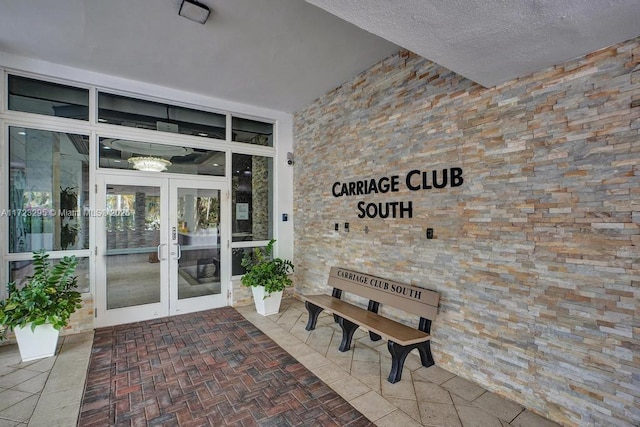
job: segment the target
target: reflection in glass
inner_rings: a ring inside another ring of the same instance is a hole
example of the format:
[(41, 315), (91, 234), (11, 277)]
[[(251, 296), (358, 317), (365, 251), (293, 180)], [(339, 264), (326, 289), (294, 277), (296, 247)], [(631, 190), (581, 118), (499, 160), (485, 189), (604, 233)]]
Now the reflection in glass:
[(273, 124), (247, 119), (236, 117), (232, 117), (232, 140), (238, 142), (242, 142), (257, 145), (273, 147)]
[[(160, 302), (160, 265), (158, 256), (160, 239), (159, 230), (161, 225), (160, 208), (160, 189), (156, 187), (108, 185), (107, 189), (106, 210), (106, 229), (107, 309), (111, 309)], [(162, 256), (167, 256), (167, 248)]]
[(161, 169), (162, 172), (213, 176), (225, 176), (225, 153), (217, 151), (136, 141), (110, 138), (100, 138), (99, 151), (99, 166), (102, 168), (134, 170), (132, 159), (143, 157), (165, 161), (165, 168)]
[(89, 207), (89, 149), (88, 136), (66, 133), (16, 127), (9, 127), (10, 180), (9, 195), (9, 251), (13, 253), (30, 252), (42, 249), (49, 251), (87, 249), (89, 245), (89, 218), (91, 214)]
[(176, 133), (207, 138), (225, 139), (226, 115), (197, 110), (160, 103), (101, 92), (98, 96), (98, 120), (103, 123)]
[(246, 269), (240, 264), (245, 254), (251, 254), (255, 251), (255, 247), (245, 247), (241, 248), (232, 248), (232, 276), (243, 275), (246, 273)]
[(272, 235), (272, 202), (273, 158), (240, 154), (233, 154), (232, 161), (233, 174), (232, 179), (232, 226), (232, 241), (252, 241), (269, 240)]
[(178, 298), (182, 299), (217, 294), (221, 294), (220, 271), (220, 192), (216, 190), (209, 190), (185, 188), (178, 188), (178, 240), (181, 250), (181, 255), (178, 262)]
[[(19, 289), (29, 277), (33, 275), (33, 260), (25, 260), (23, 261), (15, 261), (9, 263), (9, 281), (15, 281)], [(89, 258), (85, 258), (79, 257), (75, 275), (77, 277), (78, 291), (84, 293), (90, 292), (89, 281)], [(49, 258), (50, 265), (55, 265), (58, 261), (57, 259)]]
[(27, 78), (13, 75), (8, 75), (8, 102), (9, 110), (82, 120), (89, 120), (89, 90)]

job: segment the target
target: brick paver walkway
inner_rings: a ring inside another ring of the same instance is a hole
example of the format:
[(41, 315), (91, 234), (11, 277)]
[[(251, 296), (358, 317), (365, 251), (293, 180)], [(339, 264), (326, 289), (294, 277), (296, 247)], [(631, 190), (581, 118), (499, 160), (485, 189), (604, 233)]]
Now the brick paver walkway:
[(231, 307), (96, 330), (79, 422), (80, 426), (130, 425), (167, 426), (299, 426), (367, 426), (374, 425), (335, 392)]

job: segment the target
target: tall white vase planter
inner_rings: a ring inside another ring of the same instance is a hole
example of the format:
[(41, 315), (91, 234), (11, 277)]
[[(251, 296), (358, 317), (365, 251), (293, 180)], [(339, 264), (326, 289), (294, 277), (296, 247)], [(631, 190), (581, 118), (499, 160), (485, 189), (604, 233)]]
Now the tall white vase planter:
[(256, 310), (260, 314), (266, 316), (278, 313), (282, 299), (283, 291), (273, 292), (265, 298), (265, 288), (262, 286), (253, 286), (252, 289)]
[(59, 335), (59, 331), (49, 324), (45, 324), (36, 326), (35, 330), (31, 331), (31, 324), (27, 324), (24, 328), (18, 327), (14, 327), (14, 331), (18, 345), (22, 361), (25, 362), (47, 357), (54, 356)]

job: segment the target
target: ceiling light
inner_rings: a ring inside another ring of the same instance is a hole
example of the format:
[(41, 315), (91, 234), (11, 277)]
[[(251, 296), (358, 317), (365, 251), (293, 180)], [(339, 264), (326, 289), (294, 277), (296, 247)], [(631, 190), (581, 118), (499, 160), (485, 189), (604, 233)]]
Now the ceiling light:
[(128, 159), (128, 162), (132, 164), (134, 169), (142, 171), (159, 172), (165, 171), (167, 167), (171, 165), (170, 161), (161, 158), (153, 157), (132, 157)]
[(207, 6), (200, 3), (194, 0), (183, 0), (180, 7), (179, 15), (198, 23), (203, 24), (206, 22), (210, 14), (210, 10)]

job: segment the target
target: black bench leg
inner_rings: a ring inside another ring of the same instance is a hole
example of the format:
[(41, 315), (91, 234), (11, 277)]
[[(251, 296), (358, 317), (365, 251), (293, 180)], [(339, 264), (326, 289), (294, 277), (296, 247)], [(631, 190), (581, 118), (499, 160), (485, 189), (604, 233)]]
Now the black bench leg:
[(323, 311), (321, 307), (315, 305), (305, 300), (305, 306), (307, 309), (309, 314), (308, 321), (307, 325), (305, 329), (308, 331), (314, 330), (316, 325), (319, 314)]
[(389, 340), (388, 343), (388, 349), (392, 357), (392, 365), (388, 380), (392, 384), (397, 382), (401, 380), (402, 372), (404, 363), (407, 356), (410, 352), (416, 346), (403, 346)]
[(422, 366), (429, 367), (435, 364), (431, 351), (430, 346), (430, 341), (426, 341), (426, 342), (416, 345), (420, 355)]
[(348, 351), (350, 349), (353, 335), (358, 328), (358, 325), (345, 319), (340, 317), (338, 322), (341, 327), (343, 332), (342, 341), (339, 348), (339, 351), (344, 352)]

